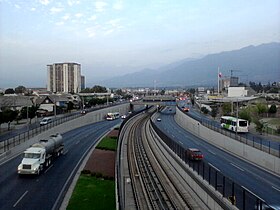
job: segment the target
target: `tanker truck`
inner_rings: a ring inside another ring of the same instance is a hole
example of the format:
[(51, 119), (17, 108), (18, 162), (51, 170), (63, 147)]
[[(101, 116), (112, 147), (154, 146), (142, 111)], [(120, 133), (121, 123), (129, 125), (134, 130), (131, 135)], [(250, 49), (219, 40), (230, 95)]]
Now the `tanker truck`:
[(39, 142), (34, 144), (29, 148), (25, 150), (23, 154), (23, 158), (17, 170), (19, 175), (26, 174), (34, 174), (39, 175), (41, 171), (50, 166), (53, 160), (61, 155), (62, 155), (64, 146), (63, 141), (61, 134), (56, 133), (58, 134), (52, 135), (47, 139), (40, 140)]

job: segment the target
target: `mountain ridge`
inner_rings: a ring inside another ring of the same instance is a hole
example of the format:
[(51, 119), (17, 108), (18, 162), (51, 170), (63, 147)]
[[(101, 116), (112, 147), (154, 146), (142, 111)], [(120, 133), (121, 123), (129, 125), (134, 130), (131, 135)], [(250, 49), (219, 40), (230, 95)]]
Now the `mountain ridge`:
[(218, 66), (222, 74), (230, 76), (230, 70), (239, 70), (234, 72), (234, 76), (240, 76), (240, 81), (245, 79), (250, 81), (245, 81), (243, 82), (256, 81), (264, 82), (275, 80), (280, 80), (280, 43), (274, 42), (255, 46), (251, 45), (235, 50), (216, 53), (207, 55), (199, 59), (188, 59), (188, 58), (177, 61), (161, 67), (157, 69), (146, 69), (136, 72), (108, 79), (100, 82), (103, 85), (110, 87), (142, 87), (147, 86), (152, 87), (156, 80), (156, 86), (164, 87), (167, 86), (180, 86), (215, 85), (217, 81)]

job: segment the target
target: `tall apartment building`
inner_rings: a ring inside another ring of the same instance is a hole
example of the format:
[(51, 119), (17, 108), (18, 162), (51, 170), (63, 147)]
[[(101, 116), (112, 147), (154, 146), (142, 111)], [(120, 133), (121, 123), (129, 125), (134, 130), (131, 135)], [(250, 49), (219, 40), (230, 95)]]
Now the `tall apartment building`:
[(63, 92), (68, 93), (70, 92), (77, 93), (81, 91), (81, 65), (77, 63), (55, 63), (47, 66), (48, 81), (47, 86), (47, 90), (53, 92)]

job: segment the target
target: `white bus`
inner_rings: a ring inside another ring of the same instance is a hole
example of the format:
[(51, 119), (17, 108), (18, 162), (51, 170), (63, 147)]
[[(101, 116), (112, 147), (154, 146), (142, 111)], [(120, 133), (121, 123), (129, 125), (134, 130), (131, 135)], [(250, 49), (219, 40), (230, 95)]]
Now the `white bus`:
[(248, 132), (248, 128), (249, 124), (247, 120), (242, 119), (238, 119), (234, 117), (230, 116), (222, 116), (220, 120), (221, 126), (223, 128), (236, 132)]
[(120, 117), (120, 113), (118, 112), (114, 112), (112, 113), (108, 113), (106, 117), (107, 120), (114, 120), (119, 118)]

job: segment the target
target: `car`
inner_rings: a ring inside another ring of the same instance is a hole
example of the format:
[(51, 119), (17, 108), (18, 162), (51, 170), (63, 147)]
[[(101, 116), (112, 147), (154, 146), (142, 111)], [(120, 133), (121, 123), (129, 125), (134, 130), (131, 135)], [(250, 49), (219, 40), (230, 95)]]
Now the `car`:
[(183, 111), (188, 112), (189, 112), (190, 109), (187, 107), (183, 109)]
[(81, 110), (81, 114), (86, 114), (86, 110)]
[(161, 120), (161, 118), (157, 118), (157, 121), (160, 122)]
[(190, 160), (201, 160), (205, 157), (204, 156), (200, 150), (196, 148), (188, 148), (186, 151), (187, 158)]
[(46, 125), (52, 122), (52, 119), (50, 117), (47, 117), (43, 118), (40, 122), (40, 126)]
[(121, 118), (124, 119), (126, 118), (126, 115), (122, 115)]

